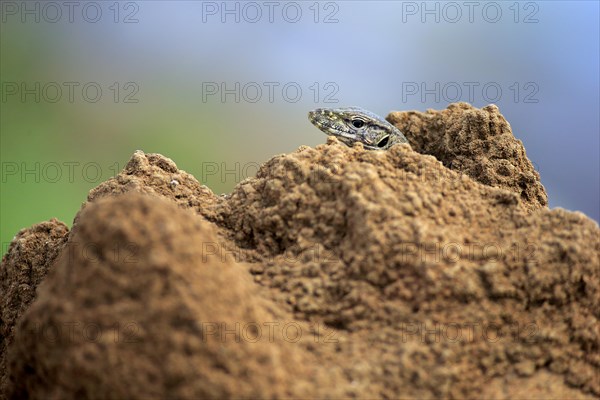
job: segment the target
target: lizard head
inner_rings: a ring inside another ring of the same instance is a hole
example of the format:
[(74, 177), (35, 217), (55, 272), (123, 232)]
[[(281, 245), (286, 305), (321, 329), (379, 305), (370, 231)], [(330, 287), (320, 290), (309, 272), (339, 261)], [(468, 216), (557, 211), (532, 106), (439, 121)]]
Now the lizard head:
[(397, 143), (407, 143), (406, 139), (402, 133), (395, 127), (385, 120), (370, 112), (359, 108), (352, 107), (348, 108), (327, 109), (327, 108), (316, 109), (308, 113), (308, 117), (311, 123), (328, 135), (333, 135), (348, 146), (352, 146), (355, 142), (361, 142), (366, 149), (376, 150), (387, 149)]

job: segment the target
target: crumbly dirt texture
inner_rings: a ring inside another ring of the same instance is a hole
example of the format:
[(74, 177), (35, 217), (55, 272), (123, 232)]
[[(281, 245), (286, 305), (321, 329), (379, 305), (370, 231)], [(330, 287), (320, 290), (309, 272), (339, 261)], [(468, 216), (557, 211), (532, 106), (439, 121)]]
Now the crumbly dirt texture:
[(7, 376), (7, 348), (12, 339), (16, 322), (34, 299), (36, 295), (36, 288), (46, 276), (50, 268), (67, 240), (68, 228), (65, 224), (53, 218), (52, 220), (38, 224), (30, 228), (19, 231), (11, 242), (7, 254), (3, 257), (0, 269), (0, 389), (5, 388)]
[(441, 111), (429, 110), (425, 113), (415, 111), (403, 112), (391, 112), (386, 119), (401, 130), (408, 138), (413, 149), (420, 153), (433, 155), (448, 168), (466, 174), (475, 180), (489, 186), (503, 188), (517, 193), (527, 208), (533, 210), (548, 205), (546, 192), (540, 181), (540, 177), (530, 160), (526, 156), (522, 142), (514, 137), (510, 125), (500, 113), (498, 107), (492, 104), (479, 110), (466, 103), (456, 103)]
[(441, 111), (391, 113), (388, 119), (405, 132), (412, 146), (398, 145), (387, 151), (365, 151), (359, 143), (351, 149), (332, 138), (325, 144), (274, 157), (263, 165), (256, 176), (239, 183), (230, 195), (217, 196), (163, 155), (136, 152), (122, 173), (91, 191), (70, 232), (56, 219), (19, 232), (2, 261), (0, 304), (2, 397), (10, 398), (488, 398), (590, 399), (600, 397), (600, 358), (598, 322), (600, 315), (600, 231), (597, 224), (581, 213), (548, 208), (545, 191), (522, 146), (494, 105), (479, 110), (461, 102)]

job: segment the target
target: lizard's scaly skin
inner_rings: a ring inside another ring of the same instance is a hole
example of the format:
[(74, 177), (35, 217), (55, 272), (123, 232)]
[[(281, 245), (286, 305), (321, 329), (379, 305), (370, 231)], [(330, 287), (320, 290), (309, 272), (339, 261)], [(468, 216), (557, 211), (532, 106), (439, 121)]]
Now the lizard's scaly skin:
[(311, 123), (327, 134), (334, 136), (347, 145), (352, 146), (355, 142), (359, 142), (363, 144), (364, 148), (372, 150), (385, 150), (398, 143), (404, 143), (408, 144), (408, 141), (402, 132), (384, 119), (366, 110), (356, 107), (330, 109), (326, 108), (316, 109), (308, 113), (308, 117)]

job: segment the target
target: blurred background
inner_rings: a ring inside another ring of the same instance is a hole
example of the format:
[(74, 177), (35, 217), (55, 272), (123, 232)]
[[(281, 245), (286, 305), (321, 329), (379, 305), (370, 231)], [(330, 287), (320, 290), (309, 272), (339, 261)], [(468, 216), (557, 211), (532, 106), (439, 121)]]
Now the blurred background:
[(334, 1), (215, 2), (207, 1), (70, 2), (2, 1), (0, 41), (1, 72), (0, 127), (1, 162), (0, 229), (3, 254), (18, 229), (55, 217), (70, 225), (90, 189), (119, 172), (136, 149), (164, 154), (218, 194), (228, 192), (240, 181), (255, 174), (259, 165), (277, 154), (294, 151), (300, 145), (314, 146), (325, 141), (325, 136), (307, 121), (307, 111), (316, 107), (360, 106), (383, 116), (394, 110), (444, 109), (451, 102), (466, 101), (478, 107), (496, 103), (541, 175), (551, 206), (581, 211), (598, 221), (600, 217), (599, 204), (599, 3), (595, 1), (454, 2)]

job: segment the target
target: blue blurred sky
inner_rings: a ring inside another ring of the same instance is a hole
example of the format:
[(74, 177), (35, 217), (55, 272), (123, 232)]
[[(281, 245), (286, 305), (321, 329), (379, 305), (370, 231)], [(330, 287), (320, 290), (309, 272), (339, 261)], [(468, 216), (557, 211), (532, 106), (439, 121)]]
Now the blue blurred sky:
[[(289, 152), (303, 144), (314, 146), (326, 138), (306, 121), (307, 110), (320, 106), (361, 106), (384, 116), (391, 110), (443, 109), (452, 101), (467, 101), (478, 107), (496, 102), (538, 170), (549, 195), (550, 206), (582, 211), (594, 219), (600, 220), (599, 34), (599, 5), (598, 1), (456, 2), (341, 1), (331, 2), (203, 2), (199, 1), (75, 2), (71, 14), (63, 2), (4, 2), (2, 6), (1, 57), (3, 92), (0, 130), (2, 162), (12, 165), (76, 162), (81, 165), (93, 161), (102, 167), (102, 179), (62, 178), (54, 182), (37, 182), (3, 172), (1, 213), (3, 241), (10, 240), (17, 229), (56, 216), (69, 224), (88, 190), (113, 174), (115, 166), (121, 168), (135, 149), (164, 154), (218, 193), (228, 191), (240, 180), (255, 173), (255, 166), (280, 153)], [(73, 101), (68, 101), (66, 88), (57, 102), (50, 101), (52, 87), (36, 102), (33, 95), (6, 94), (15, 88), (6, 84), (27, 84), (77, 82)], [(85, 98), (81, 88), (92, 81), (103, 91), (97, 103)], [(19, 192), (25, 191), (32, 199), (21, 214), (12, 211), (24, 204)], [(222, 97), (222, 88), (231, 90)]]

